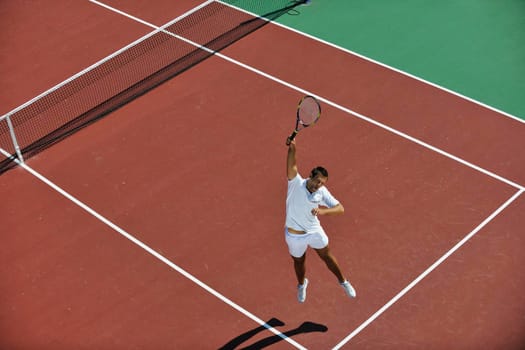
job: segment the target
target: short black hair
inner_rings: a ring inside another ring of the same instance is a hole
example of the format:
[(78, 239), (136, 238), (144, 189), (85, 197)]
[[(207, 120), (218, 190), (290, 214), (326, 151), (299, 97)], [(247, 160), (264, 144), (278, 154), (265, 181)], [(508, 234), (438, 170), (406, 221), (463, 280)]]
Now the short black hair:
[(325, 177), (328, 177), (328, 172), (324, 167), (318, 166), (312, 169), (310, 174), (310, 178), (313, 178), (317, 176), (317, 175), (321, 175)]

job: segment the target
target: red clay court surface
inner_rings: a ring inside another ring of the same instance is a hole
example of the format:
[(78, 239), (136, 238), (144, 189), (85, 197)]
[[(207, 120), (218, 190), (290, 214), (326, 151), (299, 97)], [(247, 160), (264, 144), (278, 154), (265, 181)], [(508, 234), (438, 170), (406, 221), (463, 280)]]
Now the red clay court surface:
[[(260, 71), (247, 70), (217, 54), (103, 119), (29, 160), (26, 164), (65, 192), (61, 192), (21, 166), (0, 176), (2, 228), (0, 296), (0, 349), (296, 349), (519, 349), (525, 345), (524, 200), (525, 168), (521, 151), (525, 148), (524, 123), (382, 66), (271, 23), (220, 53)], [(91, 2), (3, 2), (0, 11), (7, 33), (3, 37), (1, 115), (147, 33), (152, 29)], [(321, 218), (331, 240), (332, 251), (358, 292), (355, 300), (348, 299), (320, 260), (310, 251), (307, 258), (308, 296), (304, 304), (297, 303), (295, 279), (283, 237), (286, 147), (283, 142), (293, 126), (294, 106), (304, 93), (313, 93), (322, 99), (323, 115), (318, 125), (298, 135), (298, 161), (301, 174), (321, 163), (331, 171), (329, 187), (346, 208), (345, 216)], [(196, 1), (158, 1), (154, 7), (147, 1), (107, 1), (108, 5), (159, 26), (200, 4)], [(282, 321), (272, 332), (260, 326), (273, 318)]]

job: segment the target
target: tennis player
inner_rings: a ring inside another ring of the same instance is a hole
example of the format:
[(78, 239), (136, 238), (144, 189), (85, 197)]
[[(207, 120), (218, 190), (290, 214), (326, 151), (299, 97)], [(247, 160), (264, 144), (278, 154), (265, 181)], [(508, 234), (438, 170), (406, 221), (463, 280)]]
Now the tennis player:
[(344, 207), (329, 191), (325, 186), (328, 179), (328, 171), (322, 167), (317, 167), (312, 170), (309, 178), (303, 179), (298, 172), (296, 157), (296, 143), (288, 138), (286, 143), (288, 147), (287, 162), (287, 170), (288, 186), (286, 204), (286, 213), (285, 236), (289, 251), (293, 259), (295, 272), (298, 282), (298, 291), (297, 298), (300, 303), (305, 302), (308, 280), (305, 276), (306, 270), (305, 265), (306, 251), (308, 247), (312, 247), (326, 264), (328, 268), (337, 278), (341, 286), (349, 297), (356, 297), (356, 291), (342, 273), (336, 259), (329, 250), (329, 240), (321, 225), (318, 217), (322, 215), (335, 215), (344, 213)]

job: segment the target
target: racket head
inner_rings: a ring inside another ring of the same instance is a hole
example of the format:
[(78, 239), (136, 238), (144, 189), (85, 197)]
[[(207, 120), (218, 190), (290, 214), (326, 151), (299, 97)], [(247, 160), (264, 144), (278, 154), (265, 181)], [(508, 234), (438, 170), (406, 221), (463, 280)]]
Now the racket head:
[(297, 109), (297, 118), (298, 126), (297, 130), (299, 130), (299, 126), (302, 126), (304, 128), (314, 124), (318, 121), (321, 115), (321, 108), (320, 104), (316, 98), (312, 96), (308, 95), (302, 98), (299, 102)]

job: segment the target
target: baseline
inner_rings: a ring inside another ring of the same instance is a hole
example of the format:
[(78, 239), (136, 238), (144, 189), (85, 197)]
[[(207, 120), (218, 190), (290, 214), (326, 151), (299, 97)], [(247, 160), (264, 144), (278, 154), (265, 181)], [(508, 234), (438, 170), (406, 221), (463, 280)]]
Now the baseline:
[(326, 45), (355, 56), (367, 61), (418, 81), (456, 96), (465, 100), (471, 102), (514, 120), (525, 124), (525, 120), (511, 114), (472, 98), (445, 87), (429, 81), (417, 76), (368, 57), (346, 48), (344, 48), (335, 44), (300, 31), (280, 23), (275, 22), (276, 25), (293, 32), (324, 44)]

